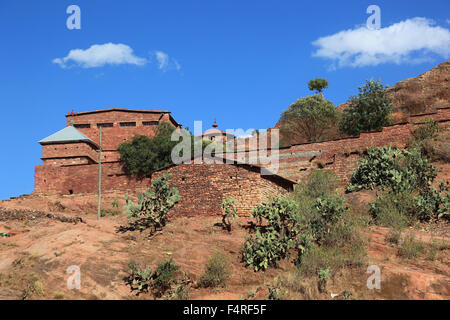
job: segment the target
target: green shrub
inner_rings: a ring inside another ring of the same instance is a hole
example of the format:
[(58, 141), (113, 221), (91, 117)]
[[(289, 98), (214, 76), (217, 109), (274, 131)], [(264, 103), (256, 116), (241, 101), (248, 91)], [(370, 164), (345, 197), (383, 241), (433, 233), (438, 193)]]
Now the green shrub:
[(175, 277), (175, 273), (180, 267), (176, 265), (172, 259), (169, 259), (159, 264), (153, 276), (153, 282), (152, 287), (156, 290), (159, 295), (162, 295), (165, 291), (169, 289), (174, 281)]
[(384, 126), (390, 124), (390, 114), (392, 111), (392, 104), (386, 91), (386, 87), (381, 84), (380, 80), (376, 81), (372, 80), (366, 82), (364, 86), (358, 87), (359, 92), (358, 96), (353, 96), (349, 98), (350, 105), (346, 108), (344, 110), (342, 119), (339, 125), (342, 132), (352, 135), (358, 135), (359, 133), (374, 130), (379, 130)]
[(337, 247), (325, 245), (316, 245), (306, 251), (303, 255), (299, 256), (299, 260), (297, 261), (297, 265), (301, 273), (306, 276), (317, 276), (320, 270), (329, 268), (332, 270), (338, 270), (347, 267), (360, 267), (366, 262), (367, 252), (364, 243), (360, 237), (345, 246)]
[(347, 188), (348, 192), (364, 189), (372, 189), (376, 186), (380, 186), (384, 189), (387, 189), (389, 193), (393, 193), (387, 201), (382, 199), (387, 195), (382, 195), (375, 203), (371, 204), (371, 211), (374, 216), (378, 215), (380, 211), (385, 211), (394, 205), (399, 213), (425, 221), (435, 218), (442, 218), (449, 219), (450, 197), (448, 193), (449, 188), (448, 185), (441, 182), (438, 189), (433, 188), (432, 184), (438, 173), (429, 159), (424, 157), (421, 153), (416, 150), (395, 150), (390, 147), (383, 147), (381, 148), (372, 148), (361, 162), (360, 166), (353, 174), (351, 178), (351, 182)]
[(325, 234), (320, 244), (322, 245), (338, 247), (344, 247), (350, 245), (356, 246), (361, 244), (362, 240), (360, 230), (362, 223), (356, 219), (354, 215), (347, 211), (342, 216), (337, 222), (332, 225), (328, 233)]
[(314, 207), (316, 214), (309, 222), (310, 226), (312, 230), (312, 233), (316, 240), (320, 242), (331, 229), (333, 225), (339, 221), (343, 214), (348, 208), (344, 205), (345, 201), (343, 197), (337, 194), (333, 195), (328, 195), (319, 197), (314, 203)]
[(348, 192), (356, 191), (364, 189), (372, 189), (377, 186), (385, 188), (389, 187), (395, 192), (406, 190), (413, 190), (417, 188), (421, 188), (428, 187), (437, 175), (437, 171), (432, 165), (430, 160), (424, 157), (417, 151), (400, 150), (394, 149), (390, 146), (385, 146), (380, 148), (371, 148), (365, 156), (357, 170), (352, 174), (351, 181), (347, 188)]
[(172, 148), (179, 142), (175, 141), (171, 141), (171, 135), (175, 129), (171, 124), (164, 122), (158, 126), (154, 137), (152, 138), (142, 135), (138, 135), (134, 136), (131, 142), (124, 142), (120, 144), (117, 150), (120, 155), (120, 161), (123, 165), (126, 172), (131, 175), (146, 176), (152, 172), (172, 164), (171, 156)]
[(175, 273), (180, 267), (176, 265), (172, 259), (170, 259), (160, 263), (154, 272), (149, 268), (141, 268), (135, 261), (131, 261), (128, 265), (130, 274), (128, 278), (128, 282), (132, 289), (141, 292), (148, 292), (150, 288), (153, 289), (156, 296), (161, 296), (177, 282), (175, 275)]
[(229, 278), (231, 274), (231, 265), (229, 260), (223, 253), (218, 252), (213, 256), (211, 257), (205, 267), (205, 270), (203, 274), (200, 279), (200, 285), (204, 287), (215, 287), (225, 285)]
[(399, 193), (385, 192), (377, 197), (377, 200), (369, 204), (370, 208), (370, 212), (378, 224), (387, 227), (393, 228), (397, 230), (401, 230), (411, 223), (411, 219), (413, 215), (412, 211), (414, 207), (414, 201), (410, 192), (403, 192)]
[(234, 204), (236, 200), (232, 198), (228, 197), (227, 197), (223, 199), (221, 206), (223, 211), (222, 222), (223, 226), (230, 232), (232, 223), (238, 216), (236, 213), (236, 208)]
[(414, 235), (410, 232), (403, 240), (399, 248), (398, 255), (402, 257), (410, 259), (417, 258), (425, 251), (425, 245), (423, 242), (416, 240)]
[(409, 148), (419, 150), (423, 155), (436, 160), (434, 156), (435, 150), (435, 146), (438, 144), (433, 140), (437, 137), (439, 130), (439, 123), (430, 117), (428, 117), (423, 124), (419, 125), (416, 129), (411, 132), (412, 137), (409, 142)]
[(339, 179), (334, 172), (326, 170), (319, 169), (314, 171), (313, 173), (297, 186), (294, 195), (299, 196), (299, 195), (306, 196), (312, 198), (317, 198), (324, 195), (334, 192), (340, 183)]
[(318, 276), (319, 277), (318, 286), (319, 292), (325, 292), (326, 290), (326, 284), (328, 279), (330, 279), (333, 273), (331, 269), (329, 268), (325, 268), (327, 269), (319, 269)]
[(273, 285), (269, 285), (267, 286), (269, 294), (268, 295), (267, 300), (281, 300), (287, 296), (288, 292), (284, 287), (283, 289), (282, 280), (280, 276), (278, 276), (276, 281)]
[(436, 240), (433, 239), (429, 246), (428, 247), (426, 259), (429, 260), (433, 261), (436, 260), (437, 256), (438, 256), (439, 246)]
[(283, 136), (295, 135), (300, 136), (308, 141), (318, 141), (323, 135), (326, 129), (336, 120), (337, 114), (336, 109), (331, 101), (325, 99), (320, 95), (314, 95), (312, 96), (304, 97), (291, 104), (288, 109), (283, 112), (280, 117), (281, 126), (280, 131)]
[(138, 203), (136, 207), (126, 194), (125, 196), (126, 202), (126, 208), (129, 214), (128, 218), (137, 218), (137, 223), (143, 228), (150, 228), (152, 233), (166, 225), (167, 219), (167, 215), (170, 210), (175, 207), (179, 200), (178, 188), (170, 188), (168, 182), (170, 175), (165, 174), (152, 182), (152, 187), (139, 196)]
[(115, 197), (112, 203), (112, 208), (113, 208), (112, 212), (112, 216), (115, 216), (119, 214), (120, 213), (119, 208), (119, 200), (116, 198)]

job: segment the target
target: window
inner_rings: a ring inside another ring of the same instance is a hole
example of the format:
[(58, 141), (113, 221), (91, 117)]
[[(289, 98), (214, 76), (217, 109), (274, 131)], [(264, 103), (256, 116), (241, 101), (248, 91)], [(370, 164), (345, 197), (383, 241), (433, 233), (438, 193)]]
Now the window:
[(97, 123), (97, 126), (98, 128), (103, 127), (101, 128), (109, 127), (113, 127), (113, 123)]
[(136, 122), (121, 122), (120, 125), (122, 127), (132, 127), (136, 126)]
[(74, 124), (74, 127), (77, 128), (90, 128), (90, 124)]
[(144, 121), (142, 122), (143, 126), (147, 126), (158, 125), (159, 122), (157, 121)]

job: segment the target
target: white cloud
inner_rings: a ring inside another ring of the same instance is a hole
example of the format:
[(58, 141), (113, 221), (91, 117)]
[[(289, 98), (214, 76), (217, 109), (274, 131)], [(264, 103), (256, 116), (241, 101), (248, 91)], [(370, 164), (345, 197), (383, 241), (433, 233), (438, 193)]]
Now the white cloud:
[(434, 21), (424, 18), (412, 18), (378, 30), (370, 30), (364, 26), (349, 30), (341, 31), (335, 34), (317, 39), (312, 44), (318, 48), (313, 54), (313, 56), (329, 59), (334, 62), (331, 68), (347, 66), (357, 67), (366, 66), (374, 66), (385, 63), (419, 63), (432, 59), (431, 54), (437, 54), (448, 60), (450, 53), (450, 32), (448, 29), (434, 25)]
[(147, 63), (147, 59), (138, 57), (133, 54), (133, 49), (127, 45), (123, 44), (105, 43), (107, 44), (95, 44), (86, 50), (80, 49), (72, 49), (67, 56), (63, 58), (57, 58), (52, 61), (64, 68), (69, 67), (74, 65), (86, 68), (100, 67), (108, 64), (112, 65), (131, 64), (140, 66)]
[(165, 53), (161, 51), (156, 51), (155, 53), (158, 64), (159, 69), (166, 69), (169, 63), (169, 56)]
[(169, 55), (164, 52), (156, 50), (154, 53), (155, 56), (158, 64), (158, 68), (163, 71), (166, 71), (170, 69), (176, 69), (178, 72), (181, 68), (181, 65), (179, 64), (177, 60), (174, 59), (169, 57)]

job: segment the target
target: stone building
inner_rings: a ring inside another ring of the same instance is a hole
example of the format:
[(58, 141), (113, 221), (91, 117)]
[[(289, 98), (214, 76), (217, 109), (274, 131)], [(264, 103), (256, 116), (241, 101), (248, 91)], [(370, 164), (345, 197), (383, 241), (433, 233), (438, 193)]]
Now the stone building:
[(218, 124), (216, 123), (216, 119), (214, 119), (214, 123), (212, 126), (213, 128), (208, 130), (201, 134), (202, 138), (206, 140), (209, 140), (215, 142), (227, 143), (228, 140), (234, 139), (234, 135), (218, 129)]
[[(248, 215), (256, 205), (277, 194), (282, 194), (293, 188), (294, 182), (279, 176), (263, 176), (259, 167), (234, 161), (230, 163), (192, 163), (170, 166), (153, 173), (151, 177), (140, 179), (127, 175), (118, 159), (117, 147), (123, 142), (130, 139), (137, 134), (153, 136), (157, 125), (162, 122), (167, 122), (176, 127), (181, 127), (167, 111), (115, 109), (108, 109), (67, 115), (67, 127), (39, 141), (43, 149), (43, 164), (35, 167), (35, 194), (69, 194), (90, 193), (94, 194), (98, 192), (99, 128), (102, 127), (102, 166), (101, 185), (103, 191), (117, 190), (125, 192), (130, 191), (142, 191), (150, 186), (153, 179), (165, 173), (171, 173), (170, 185), (179, 189), (181, 200), (173, 214), (180, 215), (210, 215), (221, 214), (220, 204), (225, 197), (234, 197), (238, 202), (238, 214)], [(219, 129), (219, 137), (227, 137)]]

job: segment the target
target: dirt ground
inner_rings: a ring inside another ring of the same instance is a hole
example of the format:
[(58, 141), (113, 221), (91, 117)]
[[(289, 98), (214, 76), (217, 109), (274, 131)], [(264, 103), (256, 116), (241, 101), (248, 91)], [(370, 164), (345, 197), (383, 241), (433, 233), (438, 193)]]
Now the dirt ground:
[[(92, 196), (71, 196), (63, 197), (30, 195), (7, 201), (0, 202), (0, 233), (6, 232), (7, 236), (0, 237), (0, 299), (154, 299), (150, 292), (138, 295), (131, 291), (125, 280), (128, 275), (128, 263), (132, 260), (153, 269), (160, 263), (171, 257), (194, 283), (199, 279), (209, 258), (218, 251), (227, 255), (232, 263), (232, 275), (226, 287), (211, 289), (190, 287), (190, 299), (266, 299), (268, 295), (268, 286), (273, 284), (278, 275), (289, 275), (294, 267), (290, 261), (283, 261), (278, 268), (270, 268), (264, 272), (254, 272), (242, 264), (240, 250), (247, 234), (248, 219), (239, 217), (230, 234), (219, 226), (220, 217), (172, 218), (164, 229), (149, 239), (147, 232), (132, 231), (120, 232), (118, 227), (127, 225), (126, 213), (113, 214), (113, 207), (98, 222)], [(366, 230), (368, 239), (368, 265), (378, 265), (381, 269), (381, 290), (369, 290), (366, 285), (367, 280), (366, 267), (342, 270), (329, 281), (326, 292), (317, 292), (315, 280), (311, 280), (311, 288), (306, 287), (287, 297), (291, 299), (339, 299), (345, 296), (360, 299), (450, 299), (450, 278), (449, 225), (420, 226), (414, 231), (426, 243), (447, 241), (447, 245), (441, 247), (435, 259), (430, 260), (425, 257), (412, 260), (398, 257), (396, 248), (386, 241), (387, 228), (371, 227)], [(69, 290), (66, 284), (70, 274), (66, 273), (68, 266), (78, 266), (81, 271), (81, 288)], [(105, 208), (117, 198), (117, 193), (104, 194)], [(123, 205), (123, 200), (119, 199), (120, 209)]]

